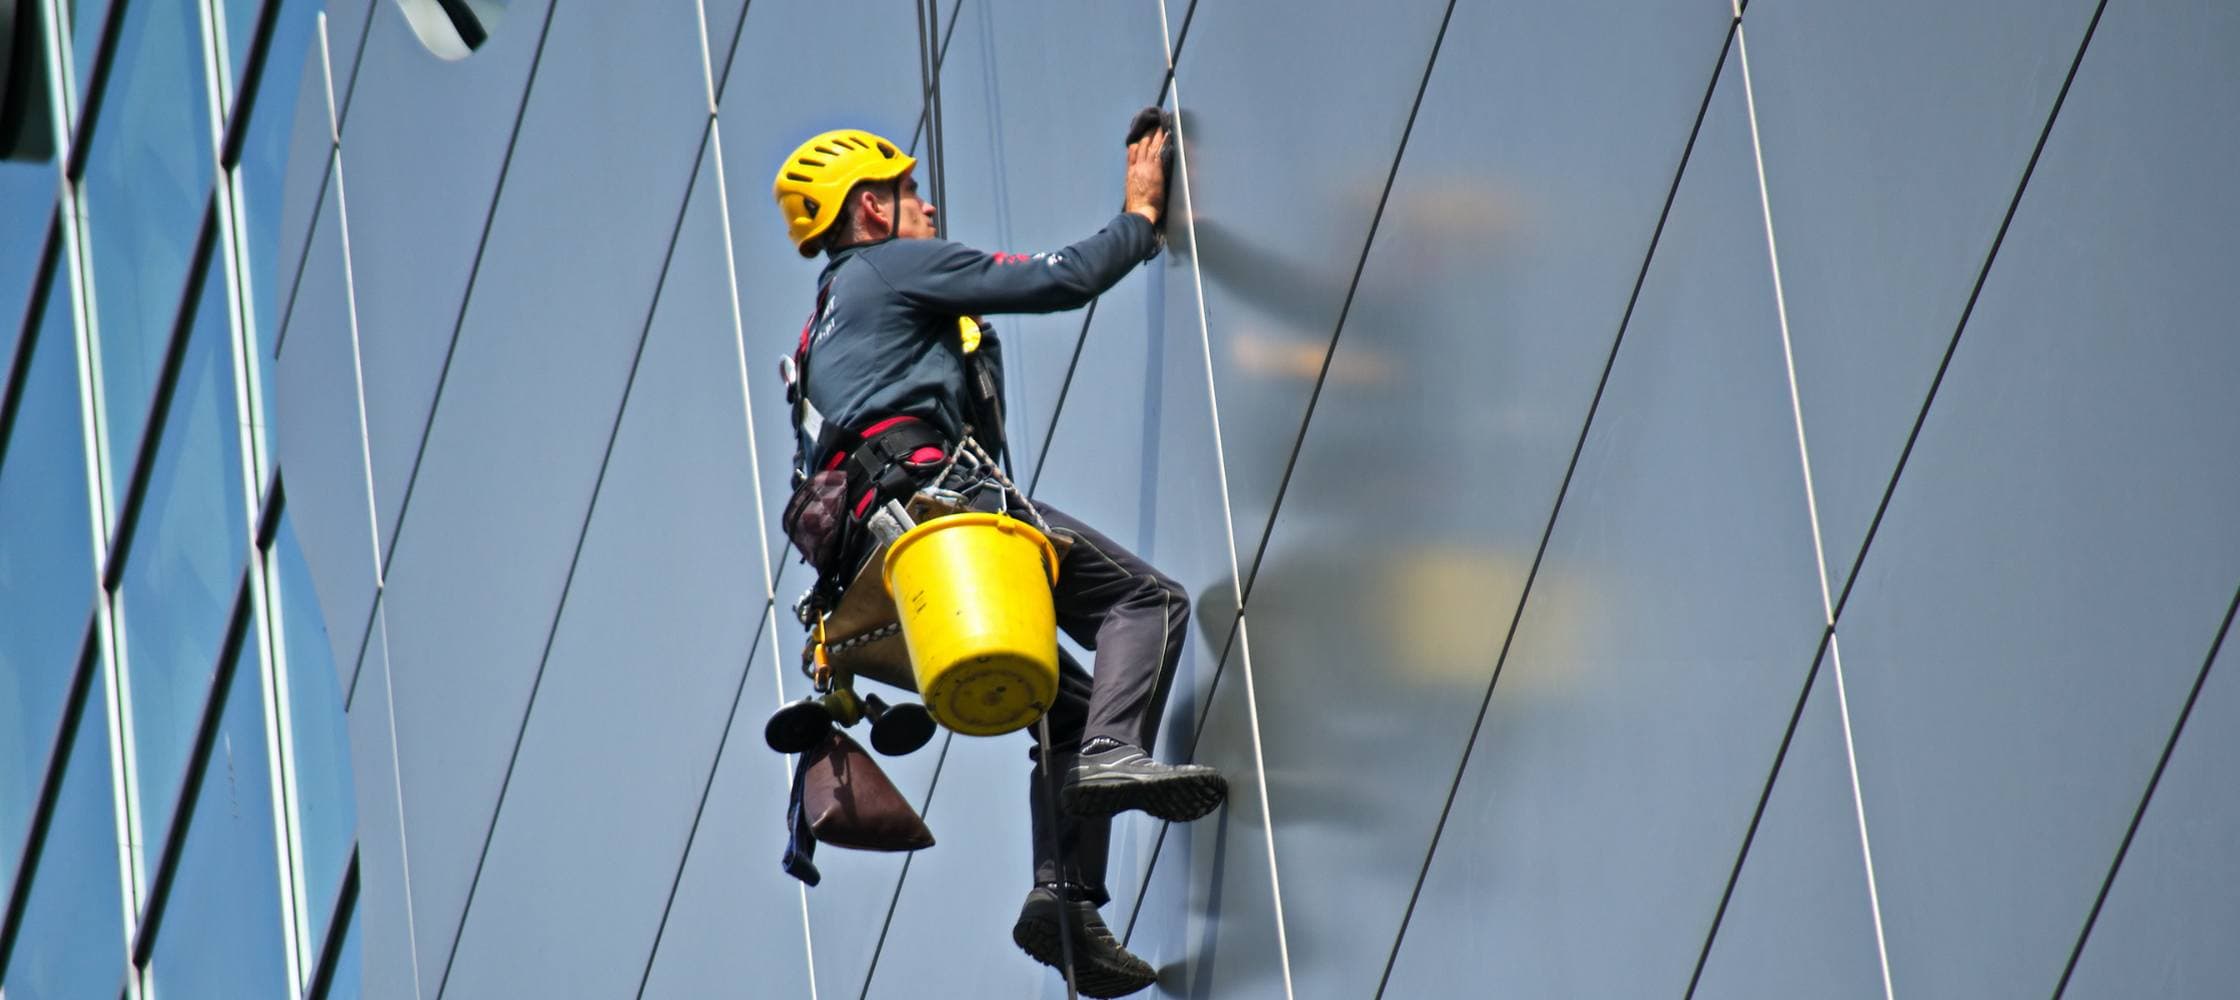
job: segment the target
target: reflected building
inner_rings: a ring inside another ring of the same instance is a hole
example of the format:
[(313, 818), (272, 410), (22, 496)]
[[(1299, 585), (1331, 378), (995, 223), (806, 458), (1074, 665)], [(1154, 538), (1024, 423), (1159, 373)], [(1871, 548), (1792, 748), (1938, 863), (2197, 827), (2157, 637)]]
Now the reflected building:
[(2240, 345), (2230, 330), (2240, 18), (2217, 3), (1496, 3), (1049, 3), (943, 0), (843, 17), (811, 0), (606, 4), (544, 0), (41, 0), (13, 5), (0, 206), (0, 605), (1, 831), (0, 990), (24, 996), (773, 997), (1066, 996), (1065, 983), (1009, 942), (1027, 871), (1026, 738), (949, 738), (886, 765), (940, 839), (914, 856), (822, 851), (815, 889), (780, 871), (788, 765), (758, 738), (766, 715), (807, 690), (791, 603), (810, 583), (777, 529), (793, 442), (775, 370), (811, 304), (812, 278), (765, 199), (771, 168), (806, 135), (862, 126), (908, 144), (950, 238), (995, 251), (1047, 251), (1094, 231), (1120, 202), (1122, 127), (1147, 102), (1177, 110), (1186, 142), (1164, 252), (1082, 312), (1003, 319), (1015, 476), (1184, 582), (1198, 611), (1158, 750), (1229, 774), (1228, 807), (1191, 826), (1117, 821), (1106, 918), (1176, 997), (2224, 995), (2239, 977), (2240, 813), (2224, 778), (2240, 749), (2240, 686), (2227, 642), (2240, 592)]

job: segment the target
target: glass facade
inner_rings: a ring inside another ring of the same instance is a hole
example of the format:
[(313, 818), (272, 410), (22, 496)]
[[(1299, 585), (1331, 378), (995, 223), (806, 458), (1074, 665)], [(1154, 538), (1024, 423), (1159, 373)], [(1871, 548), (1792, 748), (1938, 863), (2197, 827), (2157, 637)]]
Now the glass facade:
[[(44, 101), (52, 112), (52, 152), (0, 161), (0, 641), (0, 991), (7, 998), (290, 998), (358, 994), (344, 880), (357, 844), (340, 680), (266, 457), (263, 414), (274, 361), (274, 304), (286, 193), (281, 182), (307, 68), (324, 66), (319, 0), (30, 0), (9, 10), (36, 38), (13, 38), (6, 102)], [(322, 86), (313, 148), (329, 146)]]
[(918, 0), (841, 8), (824, 0), (28, 0), (57, 154), (0, 162), (0, 995), (73, 998), (1066, 997), (1009, 939), (1028, 876), (1027, 738), (949, 739), (882, 765), (940, 838), (915, 856), (823, 850), (815, 889), (778, 870), (789, 763), (762, 746), (762, 720), (805, 689), (792, 599), (809, 584), (777, 527), (794, 439), (770, 363), (793, 348), (819, 266), (795, 255), (766, 196), (773, 166), (810, 133), (863, 126), (909, 147), (948, 237), (987, 251), (1052, 251), (1096, 230), (1121, 200), (1120, 129), (1146, 103), (1176, 111), (1184, 135), (1164, 251), (1081, 312), (1002, 318), (1014, 476), (1183, 583), (1196, 612), (1156, 750), (1228, 773), (1227, 808), (1187, 827), (1126, 815), (1114, 823), (1106, 921), (1163, 974), (1148, 996), (1341, 1000), (1446, 996), (1916, 997), (2222, 996), (2237, 973), (2240, 820), (2227, 781), (2240, 717), (2240, 462), (2232, 234), (2240, 225), (2240, 16), (2229, 3), (1404, 0), (1371, 8), (1342, 0)]

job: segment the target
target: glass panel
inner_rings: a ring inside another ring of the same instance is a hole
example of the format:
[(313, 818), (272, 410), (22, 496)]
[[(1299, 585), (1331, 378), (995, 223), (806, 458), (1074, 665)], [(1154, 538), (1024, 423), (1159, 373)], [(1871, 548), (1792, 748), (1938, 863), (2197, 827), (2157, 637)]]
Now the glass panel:
[(1814, 997), (1823, 1000), (1868, 1000), (1883, 996), (1867, 873), (1846, 757), (1835, 669), (1824, 659), (1778, 777), (1705, 964), (1697, 995), (1706, 998)]
[(311, 941), (323, 940), (357, 825), (342, 688), (310, 574), (288, 516), (283, 514), (273, 553), (277, 569), (280, 645), (287, 671), (303, 867)]
[[(2240, 286), (2231, 281), (2230, 220), (2240, 216), (2231, 165), (2240, 159), (2240, 132), (2203, 125), (2240, 118), (2240, 19), (2228, 5), (2110, 4), (2093, 37), (1839, 619), (1853, 730), (1893, 981), (1902, 994), (1994, 998), (2050, 995), (2240, 579), (2240, 426), (2230, 373), (2240, 369)], [(2170, 995), (2141, 970), (2131, 996)]]
[[(771, 707), (770, 660), (750, 665), (742, 657), (765, 620), (754, 605), (742, 614), (738, 595), (757, 591), (761, 568), (754, 530), (646, 533), (646, 524), (737, 524), (737, 511), (752, 509), (753, 478), (740, 436), (736, 351), (725, 332), (732, 314), (713, 152), (703, 155), (615, 443), (586, 531), (504, 797), (444, 991), (451, 996), (627, 996), (638, 984), (663, 908), (616, 902), (648, 898), (643, 888), (672, 882), (733, 703), (743, 682), (762, 699), (744, 712), (754, 718)], [(408, 742), (445, 745), (438, 758), (464, 773), (460, 740), (410, 728), (406, 681), (414, 675), (398, 661), (399, 728)], [(553, 927), (566, 927), (579, 944), (561, 953), (547, 953), (542, 944)], [(624, 660), (671, 664), (656, 678), (612, 669)], [(412, 812), (415, 752), (406, 746), (407, 815)], [(422, 929), (432, 921), (426, 898), (415, 885), (415, 918)], [(411, 859), (417, 876), (430, 853), (415, 839)], [(551, 878), (555, 865), (576, 869), (567, 880)], [(698, 484), (690, 491), (672, 487), (680, 475)], [(592, 854), (607, 859), (594, 867), (573, 861)], [(706, 627), (676, 629), (677, 621), (701, 621)], [(405, 650), (404, 630), (393, 629), (391, 639)]]
[(289, 996), (276, 826), (260, 663), (254, 643), (244, 643), (225, 700), (223, 721), (213, 743), (191, 817), (148, 967), (156, 995), (172, 999)]
[[(299, 253), (311, 222), (310, 204), (322, 182), (329, 139), (317, 38), (318, 3), (308, 0), (282, 0), (238, 166), (246, 251), (246, 275), (252, 325), (263, 357), (272, 358), (288, 291), (283, 283), (295, 270), (296, 261), (281, 250), (284, 215), (300, 229), (293, 243)], [(287, 188), (292, 151), (303, 159), (294, 172), (300, 191)], [(291, 196), (301, 204), (292, 217), (283, 208)]]
[[(1817, 646), (1824, 622), (1763, 230), (1739, 60), (1729, 54), (1699, 133), (1497, 681), (1393, 967), (1388, 995), (1640, 996), (1675, 989), (1687, 980)], [(1274, 678), (1261, 687), (1261, 719), (1286, 735), (1269, 737), (1270, 799), (1312, 809), (1277, 831), (1278, 857), (1311, 872), (1356, 857), (1310, 846), (1337, 840), (1306, 817), (1384, 815), (1381, 786), (1342, 760), (1278, 752), (1275, 747), (1306, 746), (1299, 706), (1279, 707), (1269, 690), (1296, 690)], [(1359, 755), (1382, 756), (1391, 737), (1374, 725), (1326, 737)], [(1306, 905), (1348, 905), (1324, 887)], [(1435, 657), (1402, 653), (1399, 664), (1437, 663)], [(1309, 942), (1332, 943), (1327, 924)]]
[(130, 474), (196, 243), (200, 219), (210, 194), (213, 146), (208, 129), (197, 17), (191, 0), (139, 0), (126, 15), (100, 128), (95, 130), (82, 189), (109, 441), (109, 473), (120, 490)]
[[(99, 43), (112, 4), (110, 0), (66, 0), (71, 31), (78, 100), (71, 105), (75, 108), (82, 108), (92, 72)], [(112, 89), (117, 79), (113, 76), (111, 80)]]
[[(224, 18), (225, 50), (228, 55), (232, 94), (238, 94), (243, 72), (254, 45), (257, 20), (265, 0), (223, 0)], [(301, 2), (290, 5), (300, 9), (312, 6)], [(234, 104), (228, 106), (228, 114), (238, 103), (238, 96)]]
[(103, 669), (85, 703), (80, 726), (71, 745), (62, 788), (8, 967), (3, 971), (8, 1000), (73, 1000), (104, 995), (121, 981), (126, 967), (124, 927), (126, 912), (112, 788), (108, 722), (103, 695), (108, 683)]
[(46, 767), (96, 589), (68, 284), (58, 270), (38, 332), (10, 439), (0, 443), (0, 582), (6, 625), (0, 627), (0, 898), (4, 898)]
[(0, 217), (12, 220), (9, 234), (0, 240), (0, 382), (4, 384), (29, 303), (56, 195), (58, 175), (53, 164), (0, 163)]
[(2230, 634), (2203, 688), (2078, 963), (2070, 994), (2082, 997), (2164, 996), (2205, 998), (2227, 992), (2240, 980), (2240, 951), (2231, 947), (2233, 929), (2240, 926), (2240, 869), (2231, 846), (2240, 842), (2240, 799), (2230, 793), (2231, 776), (2240, 756), (2240, 646)]
[(135, 731), (143, 844), (160, 845), (167, 829), (182, 767), (203, 707), (248, 548), (223, 287), (217, 279), (206, 283), (127, 559), (119, 601)]

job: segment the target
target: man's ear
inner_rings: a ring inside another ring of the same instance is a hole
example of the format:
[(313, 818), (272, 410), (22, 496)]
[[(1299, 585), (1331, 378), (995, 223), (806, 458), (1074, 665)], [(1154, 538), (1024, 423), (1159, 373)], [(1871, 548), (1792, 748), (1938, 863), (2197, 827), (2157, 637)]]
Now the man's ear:
[(866, 237), (879, 238), (892, 233), (895, 226), (894, 205), (881, 199), (873, 189), (857, 190), (854, 195), (858, 200), (855, 206), (857, 218), (862, 219)]

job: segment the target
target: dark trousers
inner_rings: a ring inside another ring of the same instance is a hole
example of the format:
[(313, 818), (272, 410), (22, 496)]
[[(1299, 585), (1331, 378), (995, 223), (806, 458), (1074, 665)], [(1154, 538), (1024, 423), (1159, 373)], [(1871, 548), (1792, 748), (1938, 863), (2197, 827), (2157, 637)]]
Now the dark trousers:
[(1094, 529), (1044, 503), (1036, 507), (1052, 527), (1077, 539), (1061, 562), (1054, 594), (1058, 626), (1081, 646), (1094, 652), (1093, 675), (1061, 648), (1058, 698), (1046, 716), (1053, 754), (1047, 763), (1036, 748), (1030, 797), (1036, 882), (1076, 882), (1104, 904), (1110, 818), (1086, 819), (1061, 814), (1050, 791), (1070, 771), (1083, 741), (1103, 736), (1152, 751), (1169, 688), (1188, 634), (1189, 600), (1182, 586)]

